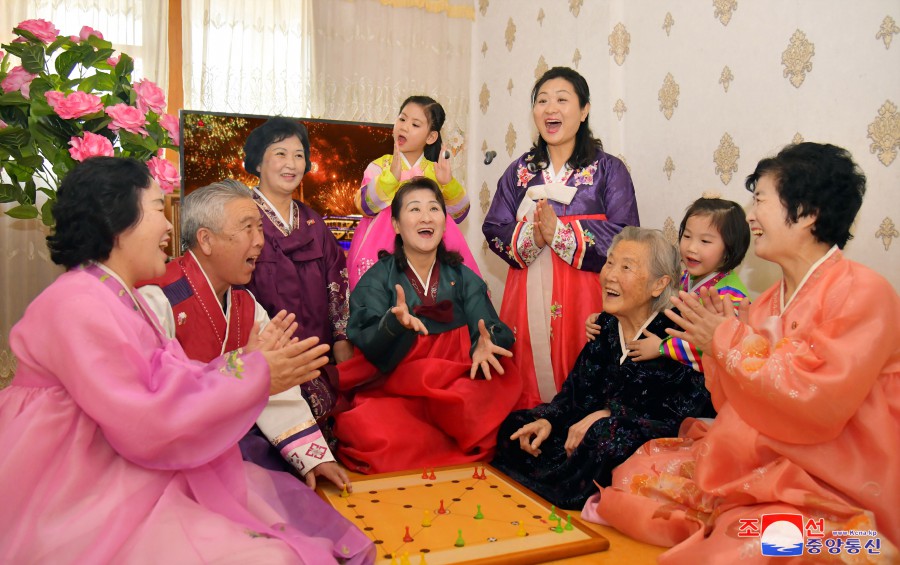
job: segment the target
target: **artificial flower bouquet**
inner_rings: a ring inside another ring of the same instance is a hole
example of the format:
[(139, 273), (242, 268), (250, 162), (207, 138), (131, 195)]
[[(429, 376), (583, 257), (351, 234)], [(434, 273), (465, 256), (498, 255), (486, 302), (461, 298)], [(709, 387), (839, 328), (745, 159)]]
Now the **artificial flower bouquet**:
[[(40, 218), (48, 227), (54, 224), (51, 210), (60, 181), (78, 162), (92, 156), (130, 156), (146, 162), (153, 176), (165, 192), (171, 192), (181, 183), (177, 169), (162, 157), (163, 149), (176, 149), (179, 144), (178, 118), (164, 112), (166, 103), (163, 91), (154, 83), (145, 79), (132, 84), (133, 59), (124, 53), (116, 54), (100, 32), (85, 25), (77, 36), (62, 35), (52, 23), (41, 19), (22, 21), (13, 31), (17, 38), (0, 46), (0, 196), (0, 203), (19, 203), (4, 213), (22, 219)], [(38, 193), (46, 195), (46, 201), (39, 206)], [(18, 58), (18, 64), (13, 66), (13, 58)]]

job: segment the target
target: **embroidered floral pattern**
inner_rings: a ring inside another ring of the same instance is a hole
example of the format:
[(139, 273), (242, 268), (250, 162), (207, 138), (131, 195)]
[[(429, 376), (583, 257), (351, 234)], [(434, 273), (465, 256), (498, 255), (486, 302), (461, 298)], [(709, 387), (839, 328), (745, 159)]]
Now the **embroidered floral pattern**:
[(519, 254), (526, 265), (531, 264), (537, 257), (541, 250), (534, 241), (534, 223), (528, 223), (523, 228), (517, 245)]
[(180, 326), (185, 325), (187, 316), (186, 312), (180, 312), (178, 315), (177, 320), (177, 324)]
[(594, 180), (594, 176), (598, 168), (598, 162), (596, 161), (586, 168), (579, 169), (574, 175), (575, 177), (575, 186), (582, 185), (593, 185)]
[(536, 176), (534, 173), (529, 172), (525, 166), (519, 165), (517, 169), (517, 180), (518, 178), (517, 186), (526, 187), (531, 180)]
[(583, 231), (583, 236), (584, 242), (586, 247), (590, 247), (596, 245), (596, 240), (594, 234), (588, 230)]
[(327, 285), (329, 296), (329, 317), (332, 323), (334, 337), (340, 339), (345, 338), (349, 317), (349, 293), (345, 292), (341, 293), (342, 288), (347, 288), (348, 270), (345, 268), (340, 271), (341, 283), (333, 281)]
[(244, 363), (241, 357), (244, 349), (240, 348), (236, 350), (225, 354), (224, 356), (225, 365), (220, 370), (221, 374), (233, 376), (238, 379), (243, 379)]
[(497, 237), (494, 237), (491, 242), (498, 251), (502, 253), (506, 253), (510, 258), (514, 258), (514, 257), (511, 251), (511, 247)]
[(550, 312), (551, 320), (561, 318), (563, 308), (561, 304), (557, 302), (551, 303)]
[(574, 228), (570, 225), (561, 225), (557, 230), (551, 243), (551, 247), (556, 254), (562, 259), (571, 265), (573, 261), (575, 252), (577, 245)]

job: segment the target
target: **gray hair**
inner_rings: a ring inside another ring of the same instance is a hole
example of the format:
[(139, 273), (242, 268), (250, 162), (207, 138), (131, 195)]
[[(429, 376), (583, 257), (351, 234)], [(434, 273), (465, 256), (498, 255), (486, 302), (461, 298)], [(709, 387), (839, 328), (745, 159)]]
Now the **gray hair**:
[(219, 232), (223, 229), (225, 221), (225, 205), (234, 200), (246, 198), (252, 198), (252, 193), (248, 187), (235, 179), (228, 178), (200, 188), (187, 195), (182, 202), (181, 217), (181, 242), (183, 252), (192, 249), (197, 245), (197, 233), (200, 228), (206, 228), (214, 232)]
[(660, 312), (671, 306), (670, 298), (677, 295), (677, 286), (680, 282), (681, 268), (681, 258), (678, 250), (673, 244), (669, 242), (660, 230), (631, 226), (627, 226), (614, 237), (609, 247), (610, 252), (620, 241), (631, 241), (646, 244), (649, 248), (649, 269), (651, 285), (663, 276), (668, 276), (670, 281), (661, 294), (653, 300), (651, 307), (654, 312)]

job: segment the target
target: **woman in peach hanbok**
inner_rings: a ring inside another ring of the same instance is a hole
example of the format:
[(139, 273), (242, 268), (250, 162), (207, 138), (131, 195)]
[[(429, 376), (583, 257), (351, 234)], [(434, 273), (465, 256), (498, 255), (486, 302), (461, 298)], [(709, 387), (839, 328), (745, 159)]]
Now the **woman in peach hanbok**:
[(661, 555), (660, 563), (713, 563), (766, 561), (770, 555), (796, 555), (795, 560), (896, 563), (900, 541), (900, 334), (895, 330), (900, 316), (900, 299), (888, 281), (868, 268), (844, 258), (840, 250), (850, 237), (849, 229), (861, 205), (866, 180), (845, 150), (831, 145), (806, 143), (785, 147), (776, 157), (762, 160), (745, 184), (755, 195), (749, 218), (757, 255), (782, 267), (783, 278), (735, 317), (729, 305), (701, 293), (706, 305), (686, 293), (673, 301), (684, 317), (673, 317), (685, 331), (670, 331), (711, 353), (706, 367), (706, 383), (719, 416), (710, 424), (687, 420), (678, 438), (650, 441), (614, 471), (612, 484), (590, 499), (582, 512), (585, 518), (610, 524), (630, 537), (673, 548)]

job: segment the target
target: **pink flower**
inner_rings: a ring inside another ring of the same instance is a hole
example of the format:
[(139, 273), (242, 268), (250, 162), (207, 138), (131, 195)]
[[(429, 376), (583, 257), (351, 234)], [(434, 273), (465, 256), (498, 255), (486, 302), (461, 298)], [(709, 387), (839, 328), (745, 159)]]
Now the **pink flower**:
[(153, 178), (157, 181), (164, 193), (170, 193), (180, 185), (180, 176), (177, 170), (173, 164), (166, 160), (158, 157), (152, 157), (147, 164)]
[(134, 89), (137, 95), (137, 106), (140, 111), (146, 113), (149, 109), (159, 114), (164, 111), (166, 104), (164, 92), (154, 83), (150, 80), (144, 79), (134, 84)]
[(45, 96), (49, 104), (61, 118), (66, 119), (79, 118), (83, 116), (101, 111), (103, 108), (102, 100), (97, 96), (80, 91), (76, 91), (67, 96), (60, 92), (56, 91), (46, 91)]
[(81, 40), (87, 40), (92, 34), (100, 39), (103, 39), (103, 35), (101, 32), (94, 29), (88, 26), (83, 26), (80, 32), (79, 36)]
[(82, 40), (81, 39), (79, 36), (75, 35), (70, 35), (69, 37), (70, 41), (75, 42), (73, 43), (78, 43)]
[(119, 56), (115, 56), (107, 59), (107, 63), (114, 67), (118, 64), (120, 58)]
[(26, 20), (18, 24), (16, 27), (30, 32), (35, 35), (38, 39), (44, 43), (49, 43), (55, 40), (59, 34), (59, 31), (52, 23), (42, 19), (33, 19), (29, 20)]
[(2, 60), (5, 56), (5, 52), (1, 51), (0, 52), (0, 60)]
[(112, 118), (110, 129), (116, 131), (123, 129), (133, 133), (139, 133), (145, 136), (149, 134), (143, 127), (146, 123), (146, 118), (143, 112), (137, 108), (128, 105), (124, 103), (120, 103), (105, 109), (106, 113)]
[(159, 121), (160, 125), (165, 129), (176, 146), (180, 146), (180, 139), (179, 122), (177, 118), (168, 114), (164, 114), (160, 116)]
[(72, 137), (69, 142), (71, 148), (69, 152), (72, 158), (77, 161), (83, 161), (89, 157), (100, 156), (106, 156), (110, 157), (114, 156), (114, 152), (113, 147), (109, 139), (104, 136), (85, 131), (82, 138), (77, 137)]
[(10, 70), (7, 76), (0, 83), (0, 87), (6, 93), (13, 92), (19, 89), (25, 98), (29, 98), (30, 86), (31, 82), (37, 75), (29, 73), (21, 66), (17, 66)]
[(2, 120), (0, 120), (0, 129), (2, 129), (8, 127), (8, 124)]

